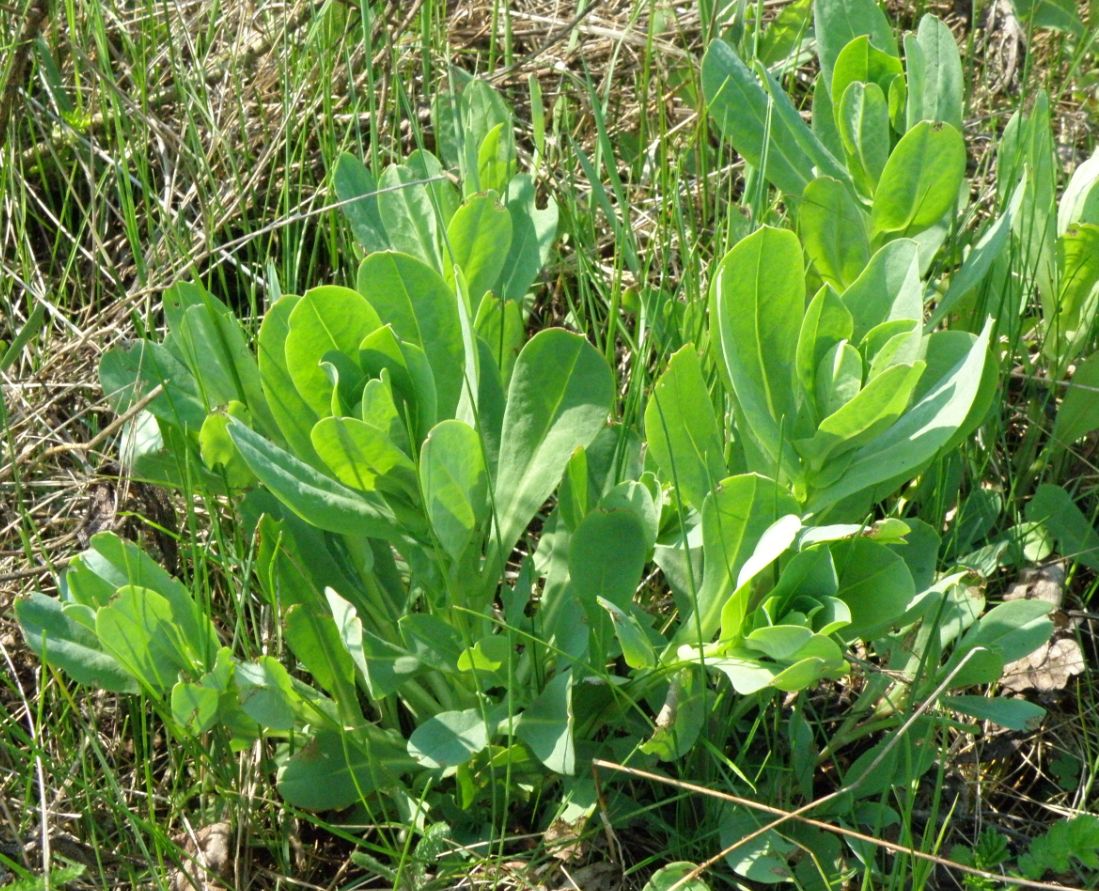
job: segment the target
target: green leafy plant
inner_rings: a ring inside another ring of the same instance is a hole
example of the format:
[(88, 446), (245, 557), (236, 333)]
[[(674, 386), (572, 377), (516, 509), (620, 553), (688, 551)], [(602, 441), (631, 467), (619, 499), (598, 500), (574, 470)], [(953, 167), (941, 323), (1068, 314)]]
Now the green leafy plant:
[[(164, 294), (165, 335), (106, 353), (100, 379), (117, 412), (133, 414), (122, 449), (135, 476), (226, 501), (255, 535), (247, 584), (279, 620), (270, 650), (246, 653), (187, 588), (118, 536), (101, 533), (63, 575), (60, 599), (34, 594), (15, 609), (28, 643), (82, 684), (146, 695), (175, 734), (211, 734), (229, 748), (269, 741), (282, 797), (299, 808), (389, 811), (417, 828), (426, 851), (450, 832), (483, 838), (519, 803), (580, 819), (594, 811), (598, 794), (582, 768), (595, 755), (671, 764), (715, 742), (715, 715), (771, 711), (781, 698), (872, 665), (857, 702), (828, 743), (819, 742), (800, 708), (786, 722), (800, 768), (759, 771), (756, 790), (777, 800), (813, 800), (813, 767), (834, 763), (845, 784), (819, 814), (878, 832), (901, 818), (881, 795), (915, 783), (933, 766), (941, 734), (961, 716), (1021, 729), (1042, 717), (1037, 705), (969, 694), (1049, 638), (1048, 604), (1025, 600), (986, 609), (961, 574), (937, 576), (940, 536), (931, 526), (876, 509), (979, 425), (995, 392), (991, 322), (966, 330), (938, 330), (923, 317), (938, 291), (927, 279), (957, 216), (965, 169), (957, 54), (943, 24), (928, 16), (905, 46), (904, 64), (876, 5), (815, 5), (820, 75), (811, 129), (761, 64), (752, 73), (731, 45), (715, 41), (703, 62), (703, 89), (722, 128), (763, 179), (779, 187), (797, 221), (797, 232), (762, 225), (743, 237), (712, 271), (706, 329), (660, 368), (639, 429), (612, 423), (617, 386), (606, 358), (582, 337), (557, 328), (526, 336), (530, 290), (549, 254), (557, 209), (536, 207), (534, 179), (518, 172), (508, 109), (477, 80), (436, 103), (438, 158), (423, 148), (376, 174), (349, 154), (336, 160), (332, 182), (363, 254), (354, 289), (327, 285), (272, 301), (253, 341), (231, 309), (199, 285), (179, 284)], [(808, 880), (795, 852), (807, 848), (827, 882), (852, 872), (835, 837), (771, 828), (728, 858), (737, 874), (761, 881)], [(972, 290), (1003, 247), (991, 241), (952, 277)], [(763, 826), (753, 815), (727, 808), (716, 825), (725, 844)], [(672, 612), (652, 610), (644, 582), (653, 563), (671, 591)], [(672, 884), (690, 870), (681, 864), (654, 876), (654, 888)]]
[(962, 134), (962, 77), (960, 57), (949, 29), (933, 15), (925, 15), (916, 34), (905, 37), (903, 64), (890, 26), (875, 2), (837, 3), (814, 3), (814, 22), (820, 70), (814, 85), (812, 125), (805, 124), (793, 103), (761, 61), (746, 65), (733, 46), (719, 39), (710, 44), (702, 64), (702, 83), (709, 111), (722, 132), (758, 175), (779, 188), (796, 217), (808, 256), (820, 278), (840, 291), (852, 284), (879, 248), (897, 239), (915, 240), (921, 270), (926, 270), (951, 229), (965, 179), (966, 155)]
[[(1045, 833), (1031, 840), (1025, 851), (1014, 857), (1004, 836), (994, 829), (986, 829), (972, 848), (960, 845), (954, 847), (951, 852), (951, 859), (986, 870), (1002, 869), (1005, 873), (1038, 882), (1050, 875), (1059, 877), (1075, 874), (1076, 879), (1091, 883), (1099, 872), (1099, 818), (1089, 814), (1081, 814), (1074, 817), (1055, 822)], [(982, 877), (966, 876), (965, 887), (979, 891), (995, 887), (993, 882)]]
[[(113, 535), (100, 535), (66, 575), (61, 600), (36, 595), (17, 608), (25, 634), (38, 653), (82, 682), (121, 692), (149, 693), (181, 733), (227, 727), (237, 746), (262, 734), (282, 742), (278, 786), (289, 802), (315, 809), (340, 807), (461, 770), (459, 801), (469, 805), (497, 772), (543, 777), (540, 761), (563, 775), (574, 771), (572, 691), (583, 674), (576, 616), (544, 608), (558, 619), (533, 627), (525, 615), (542, 572), (528, 556), (515, 578), (507, 568), (514, 551), (578, 450), (601, 442), (586, 479), (605, 479), (620, 437), (607, 426), (615, 391), (603, 357), (579, 337), (561, 330), (545, 330), (524, 343), (522, 325), (487, 330), (474, 324), (477, 306), (518, 302), (534, 275), (509, 292), (497, 241), (480, 242), (481, 227), (468, 219), (486, 213), (508, 224), (522, 209), (503, 210), (494, 191), (472, 193), (459, 203), (448, 182), (411, 187), (394, 206), (381, 199), (374, 209), (394, 242), (440, 217), (408, 202), (455, 200), (445, 244), (452, 261), (443, 273), (425, 261), (426, 239), (415, 254), (371, 249), (358, 270), (358, 290), (329, 286), (282, 297), (268, 309), (252, 352), (243, 329), (227, 307), (199, 286), (178, 285), (165, 296), (166, 337), (111, 352), (102, 361), (102, 381), (120, 413), (144, 406), (131, 431), (127, 455), (136, 474), (167, 483), (230, 495), (258, 533), (256, 571), (261, 591), (283, 619), (286, 645), (316, 686), (307, 685), (273, 656), (235, 659), (184, 587)], [(544, 235), (519, 246), (518, 262), (537, 270), (544, 248)], [(502, 132), (498, 125), (481, 141), (482, 157)], [(403, 182), (399, 167), (382, 178)], [(410, 163), (433, 166), (423, 153)]]

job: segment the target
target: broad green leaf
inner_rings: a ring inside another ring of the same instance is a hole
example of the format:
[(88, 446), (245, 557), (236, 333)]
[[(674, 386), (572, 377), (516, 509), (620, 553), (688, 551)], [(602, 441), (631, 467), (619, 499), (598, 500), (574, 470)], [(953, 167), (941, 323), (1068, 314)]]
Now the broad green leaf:
[(453, 286), (454, 281), (453, 266), (460, 268), (466, 281), (472, 316), (477, 316), (480, 303), (486, 292), (496, 291), (499, 278), (506, 266), (512, 235), (511, 216), (493, 194), (472, 196), (461, 205), (452, 218), (447, 229), (447, 246), (444, 252), (450, 262), (445, 265), (447, 282)]
[(907, 129), (905, 120), (907, 101), (907, 87), (904, 74), (894, 76), (890, 81), (886, 95), (891, 127), (898, 133), (902, 133)]
[(502, 299), (492, 294), (487, 294), (480, 304), (474, 325), (477, 337), (483, 341), (487, 346), (504, 382), (508, 381), (516, 359), (523, 345), (526, 335), (520, 304), (515, 300)]
[(482, 390), (482, 378), (492, 374), (497, 369), (486, 367), (482, 375), (482, 356), (488, 351), (487, 346), (478, 340), (475, 330), (475, 317), (471, 314), (469, 290), (462, 269), (455, 267), (454, 272), (460, 335), (463, 353), (463, 378), (459, 401), (453, 416), (475, 428), (479, 427), (480, 401)]
[[(722, 810), (718, 829), (721, 847), (729, 850), (724, 859), (728, 865), (740, 876), (764, 885), (770, 885), (791, 881), (793, 876), (792, 855), (799, 853), (797, 845), (772, 828), (759, 834), (765, 823), (773, 819), (768, 815), (758, 815), (748, 810), (726, 806)], [(743, 844), (733, 847), (736, 840), (743, 840)]]
[(336, 536), (302, 519), (284, 505), (267, 489), (257, 487), (246, 496), (241, 507), (242, 521), (250, 528), (255, 527), (259, 533), (256, 573), (268, 602), (280, 612), (299, 602), (321, 609), (324, 588), (333, 587), (343, 592), (358, 609), (369, 613), (370, 606), (364, 578), (376, 569), (373, 549), (366, 539), (350, 540)]
[(915, 36), (907, 36), (904, 40), (908, 78), (907, 128), (911, 128), (923, 120), (945, 122), (962, 133), (963, 90), (964, 82), (960, 56), (951, 30), (936, 16), (927, 13), (921, 19)]
[[(688, 891), (710, 891), (710, 887), (700, 876), (696, 864), (684, 861), (677, 861), (663, 866), (654, 873), (641, 891)], [(808, 6), (807, 2), (803, 5)]]
[(797, 340), (805, 308), (804, 260), (797, 236), (789, 231), (763, 227), (737, 244), (721, 262), (714, 281), (720, 349), (726, 369), (753, 436), (769, 460), (777, 462), (784, 439), (789, 439), (796, 413), (793, 372)]
[(1043, 524), (1056, 541), (1060, 555), (1093, 569), (1099, 570), (1099, 534), (1092, 522), (1079, 508), (1065, 489), (1058, 485), (1044, 484), (1039, 486), (1027, 507), (1025, 515), (1027, 520)]
[[(816, 174), (829, 176), (845, 182), (849, 180), (848, 170), (817, 138), (813, 131), (804, 121), (799, 110), (768, 68), (757, 60), (753, 62), (753, 70), (764, 89), (771, 104), (772, 127), (770, 132), (775, 133), (773, 122), (777, 120), (782, 131), (796, 139), (801, 149), (812, 161), (816, 169)], [(792, 201), (797, 197), (791, 194), (788, 199)]]
[(825, 354), (814, 374), (816, 390), (814, 395), (818, 412), (825, 417), (831, 416), (854, 398), (862, 388), (863, 361), (857, 350), (848, 343), (841, 341)]
[(576, 769), (576, 756), (573, 728), (574, 719), (572, 705), (573, 674), (570, 670), (556, 674), (519, 718), (515, 731), (520, 740), (527, 744), (538, 759), (553, 772), (568, 776), (574, 774)]
[(502, 195), (514, 171), (515, 163), (514, 139), (510, 121), (498, 124), (486, 134), (478, 149), (476, 186), (479, 191), (492, 191)]
[(836, 596), (847, 605), (851, 613), (851, 622), (838, 633), (846, 640), (869, 640), (883, 633), (902, 618), (916, 594), (914, 582), (905, 562), (887, 546), (868, 539), (856, 538), (833, 544), (831, 548), (838, 575), (838, 588)]
[(912, 365), (894, 365), (873, 379), (849, 401), (823, 420), (811, 440), (803, 446), (803, 453), (809, 457), (813, 467), (819, 469), (833, 454), (859, 446), (876, 436), (899, 418), (908, 404), (918, 381), (924, 370), (924, 363), (918, 362)]
[(818, 177), (809, 184), (803, 195), (798, 214), (798, 227), (805, 251), (824, 281), (841, 291), (854, 281), (867, 265), (870, 255), (865, 213), (847, 188), (837, 180), (827, 177)]
[(438, 398), (438, 409), (444, 417), (452, 416), (461, 393), (464, 357), (455, 291), (434, 270), (415, 258), (404, 254), (386, 251), (372, 254), (360, 265), (357, 278), (357, 289), (401, 340), (414, 344), (423, 350), (432, 369)]
[(1077, 166), (1063, 191), (1058, 208), (1057, 228), (1058, 234), (1063, 234), (1074, 225), (1080, 223), (1099, 224), (1099, 149), (1091, 157)]
[(890, 155), (890, 127), (886, 97), (877, 85), (856, 82), (847, 87), (840, 100), (837, 117), (837, 125), (846, 156), (855, 181), (864, 195), (873, 197)]
[(872, 85), (877, 86), (884, 101), (890, 82), (902, 72), (902, 65), (895, 53), (884, 52), (873, 45), (868, 35), (861, 35), (851, 40), (841, 51), (835, 62), (829, 88), (835, 107), (837, 124), (841, 117), (840, 111), (842, 99), (850, 86), (857, 83), (867, 86)]
[[(834, 597), (838, 590), (838, 580), (830, 548), (813, 546), (814, 540), (832, 541), (846, 534), (850, 537), (867, 531), (865, 525), (845, 525), (838, 527), (810, 527), (802, 529), (795, 544), (796, 551), (783, 565), (777, 581), (759, 607), (764, 615), (773, 623), (785, 615), (800, 598), (811, 598), (815, 607), (822, 607), (811, 615), (806, 610), (807, 624), (819, 633), (832, 633), (822, 631), (822, 627), (838, 623), (845, 625), (850, 621), (849, 609)], [(829, 534), (829, 528), (837, 530)]]
[[(165, 344), (188, 363), (203, 398), (211, 408), (221, 407), (232, 401), (239, 401), (248, 408), (261, 430), (273, 433), (277, 429), (267, 406), (256, 360), (248, 347), (245, 332), (234, 314), (203, 289), (196, 289), (200, 302), (182, 309), (178, 316), (176, 324)], [(164, 300), (168, 301), (171, 294), (166, 294)]]
[(511, 301), (520, 301), (531, 288), (540, 270), (549, 260), (558, 224), (558, 207), (552, 199), (548, 199), (544, 209), (537, 208), (533, 178), (528, 174), (522, 174), (513, 178), (508, 185), (506, 203), (512, 226), (509, 248), (499, 286), (499, 297)]
[(742, 637), (749, 604), (754, 592), (756, 578), (775, 563), (794, 543), (802, 527), (800, 518), (794, 512), (780, 517), (768, 526), (759, 538), (749, 558), (744, 562), (736, 579), (734, 589), (721, 606), (720, 617), (720, 639), (725, 642), (738, 640)]
[(260, 328), (257, 345), (258, 363), (263, 391), (273, 418), (291, 452), (308, 463), (315, 463), (310, 436), (311, 429), (317, 418), (317, 413), (297, 390), (287, 364), (286, 341), (289, 334), (289, 318), (301, 298), (287, 294), (268, 309)]
[(374, 177), (359, 158), (344, 151), (337, 159), (332, 175), (334, 191), (341, 204), (340, 209), (350, 224), (355, 238), (367, 253), (389, 248), (389, 241), (379, 212), (377, 194), (378, 186)]
[(1012, 222), (1026, 193), (1025, 182), (1020, 182), (1006, 209), (984, 233), (966, 257), (957, 272), (952, 278), (945, 294), (939, 301), (927, 324), (929, 330), (933, 329), (961, 300), (984, 282), (995, 262), (999, 259), (1010, 240)]
[(248, 485), (254, 478), (236, 449), (227, 431), (229, 416), (236, 417), (248, 426), (252, 426), (252, 418), (246, 407), (242, 403), (234, 401), (229, 403), (224, 412), (214, 412), (208, 415), (199, 434), (199, 446), (202, 459), (208, 468), (224, 473), (229, 487), (240, 489)]
[(599, 595), (596, 599), (597, 604), (607, 612), (622, 650), (624, 660), (629, 667), (637, 669), (653, 668), (656, 664), (656, 657), (652, 642), (637, 618), (632, 612), (622, 608)]
[[(719, 39), (710, 43), (702, 63), (702, 85), (708, 110), (738, 153), (758, 169), (766, 161), (764, 176), (789, 196), (800, 196), (814, 176), (814, 163), (830, 173), (839, 166), (796, 112), (791, 116), (777, 107), (781, 102), (793, 109), (788, 99), (779, 99), (761, 86), (756, 76), (744, 63), (729, 44)], [(829, 165), (824, 158), (832, 159)]]
[(554, 491), (575, 448), (588, 446), (606, 423), (613, 396), (612, 376), (602, 356), (583, 338), (556, 328), (536, 334), (520, 352), (511, 378), (503, 420), (498, 471), (494, 493), (500, 534), (495, 541), (495, 562), (505, 559), (533, 516)]
[(346, 721), (361, 719), (355, 684), (355, 665), (349, 652), (344, 646), (340, 633), (331, 615), (323, 615), (309, 606), (299, 604), (291, 607), (284, 615), (286, 641), (293, 653), (312, 677), (316, 684), (330, 694), (336, 702), (342, 718)]
[(334, 532), (392, 540), (398, 540), (403, 534), (388, 507), (379, 499), (351, 490), (279, 448), (234, 419), (230, 421), (229, 432), (249, 468), (272, 493), (295, 514), (314, 526)]
[(557, 495), (559, 516), (569, 532), (573, 532), (589, 511), (593, 495), (593, 488), (590, 478), (586, 450), (579, 448), (574, 451), (568, 463)]
[(795, 358), (797, 378), (804, 392), (813, 399), (815, 408), (817, 370), (825, 356), (840, 343), (849, 340), (853, 333), (853, 317), (835, 291), (830, 286), (824, 286), (817, 292), (806, 310), (799, 332)]
[[(794, 693), (814, 685), (837, 670), (834, 665), (830, 665), (828, 661), (817, 656), (806, 656), (785, 666), (772, 679), (769, 685), (781, 692)], [(834, 649), (839, 656), (839, 646), (829, 639), (818, 636), (812, 640), (820, 642), (829, 649)]]
[(811, 20), (811, 0), (795, 0), (783, 7), (776, 17), (767, 25), (759, 42), (757, 57), (766, 65), (773, 66), (794, 57), (802, 43), (810, 37), (812, 31)]
[(424, 507), (435, 535), (443, 549), (453, 561), (458, 561), (471, 543), (479, 538), (490, 512), (488, 480), (480, 438), (475, 430), (461, 421), (446, 420), (434, 427), (422, 447), (419, 464), (419, 480), (423, 495)]
[(328, 417), (317, 422), (312, 433), (313, 448), (341, 484), (363, 492), (382, 490), (388, 493), (405, 492), (412, 498), (416, 495), (416, 467), (409, 457), (389, 438), (388, 431), (351, 417)]
[(160, 693), (165, 693), (177, 682), (179, 673), (207, 667), (192, 663), (176, 626), (170, 603), (154, 590), (131, 585), (119, 588), (111, 602), (96, 612), (96, 633), (103, 650), (108, 653), (145, 688)]
[(887, 244), (875, 252), (865, 270), (840, 296), (853, 318), (852, 341), (859, 343), (869, 331), (884, 322), (896, 319), (923, 320), (923, 294), (919, 268), (919, 252), (917, 244), (909, 239), (898, 239)]
[(355, 606), (330, 587), (326, 587), (324, 592), (335, 628), (340, 640), (340, 644), (350, 658), (355, 668), (366, 683), (372, 697), (378, 698), (382, 696), (370, 686), (371, 672), (364, 646), (364, 630)]
[(303, 707), (303, 698), (286, 669), (278, 660), (270, 656), (262, 656), (251, 662), (240, 663), (235, 667), (234, 680), (239, 695), (241, 707), (248, 716), (263, 727), (274, 730), (290, 730), (294, 728), (297, 718)]
[[(427, 667), (415, 652), (364, 629), (362, 637), (362, 653), (366, 666), (365, 671), (366, 689), (372, 699), (381, 699), (397, 691), (403, 683), (418, 674)], [(353, 658), (356, 652), (352, 651)]]
[(917, 591), (926, 591), (932, 584), (935, 579), (941, 543), (940, 536), (932, 526), (915, 518), (909, 518), (904, 522), (909, 528), (902, 541), (887, 545), (904, 560), (912, 575)]
[(955, 360), (941, 376), (931, 372), (933, 362), (929, 352), (927, 369), (920, 382), (929, 381), (923, 395), (917, 390), (916, 401), (893, 426), (854, 453), (852, 461), (840, 479), (811, 494), (807, 509), (815, 513), (849, 495), (916, 472), (948, 444), (967, 419), (981, 389), (991, 328), (987, 326), (979, 337), (961, 335), (957, 341), (959, 349), (951, 351)]
[(446, 711), (438, 713), (417, 726), (410, 736), (408, 742), (408, 752), (418, 763), (428, 768), (454, 767), (465, 763), (487, 747), (495, 731), (495, 722), (486, 723), (486, 715), (479, 709), (473, 708), (460, 711)]
[(1064, 398), (1057, 412), (1053, 430), (1053, 438), (1058, 448), (1066, 448), (1089, 433), (1099, 428), (1099, 353), (1094, 353), (1078, 365), (1066, 387)]
[(837, 158), (843, 157), (843, 149), (836, 123), (827, 81), (822, 73), (819, 73), (814, 81), (813, 91), (811, 104), (812, 130), (818, 139), (833, 156)]
[(324, 355), (320, 364), (331, 386), (330, 413), (337, 416), (349, 415), (361, 401), (361, 393), (367, 378), (362, 369), (351, 356), (341, 352), (330, 351)]
[(293, 806), (316, 811), (341, 809), (398, 784), (400, 775), (416, 766), (406, 752), (404, 741), (397, 735), (366, 725), (343, 733), (325, 730), (319, 731), (292, 755), (278, 774), (278, 789), (281, 796)]
[(786, 661), (795, 655), (813, 636), (813, 630), (807, 627), (794, 625), (777, 625), (758, 628), (746, 635), (743, 642), (744, 646), (776, 661)]
[(1024, 700), (1004, 697), (989, 697), (974, 695), (943, 696), (941, 703), (945, 707), (982, 721), (989, 721), (1007, 729), (1022, 732), (1035, 730), (1046, 713), (1046, 709), (1039, 705)]
[(740, 588), (750, 582), (791, 548), (802, 528), (802, 522), (796, 513), (792, 512), (779, 517), (764, 530), (747, 561), (742, 565), (736, 579), (736, 587)]
[(409, 441), (409, 432), (394, 399), (393, 389), (391, 383), (392, 378), (389, 374), (367, 380), (363, 388), (359, 409), (360, 418), (365, 423), (383, 432), (407, 454), (412, 451)]
[[(652, 473), (647, 472), (638, 480), (627, 479), (611, 488), (598, 502), (597, 508), (605, 511), (624, 510), (631, 512), (638, 519), (647, 551), (651, 550), (655, 544), (660, 526), (663, 497), (660, 485)], [(623, 474), (631, 474), (632, 470), (625, 470)]]
[(481, 439), (483, 452), (491, 479), (496, 476), (499, 464), (503, 420), (506, 408), (505, 384), (491, 354), (491, 348), (478, 336), (475, 346), (479, 356), (479, 366), (477, 400), (476, 410), (473, 424)]
[(466, 649), (466, 643), (456, 626), (435, 615), (424, 613), (410, 613), (401, 617), (399, 624), (401, 634), (408, 647), (425, 664), (443, 673), (456, 673), (458, 663)]
[(285, 338), (284, 347), (287, 371), (302, 399), (318, 417), (331, 415), (332, 382), (321, 364), (329, 353), (342, 353), (353, 359), (357, 357), (359, 344), (366, 335), (380, 327), (381, 323), (377, 313), (359, 293), (350, 289), (336, 286), (324, 286), (309, 290), (291, 309), (287, 320), (289, 328)]
[(1024, 599), (1005, 602), (995, 607), (979, 619), (966, 633), (955, 647), (950, 659), (938, 672), (937, 682), (946, 679), (958, 666), (962, 666), (952, 682), (952, 687), (957, 688), (983, 683), (993, 683), (999, 679), (1004, 665), (1027, 656), (1048, 641), (1054, 627), (1048, 616), (1052, 606), (1049, 602), (1035, 599)]
[[(127, 586), (152, 589), (169, 603), (173, 625), (177, 630), (188, 659), (203, 666), (213, 663), (218, 640), (217, 634), (209, 618), (184, 584), (167, 572), (138, 546), (110, 532), (101, 532), (91, 537), (89, 548), (73, 559), (65, 576), (64, 589), (72, 599), (97, 608), (106, 605), (118, 589)], [(99, 595), (88, 596), (87, 583), (93, 579), (98, 583), (95, 587)]]
[(725, 478), (707, 498), (702, 509), (703, 552), (705, 556), (704, 572), (693, 614), (683, 615), (675, 643), (708, 643), (719, 628), (722, 608), (739, 575), (767, 529), (781, 516), (797, 512), (797, 502), (781, 487), (772, 480), (753, 474)]
[(571, 539), (568, 560), (571, 577), (581, 601), (592, 616), (597, 615), (596, 598), (602, 596), (623, 610), (628, 606), (639, 584), (648, 554), (644, 531), (637, 515), (631, 510), (608, 510), (597, 508), (588, 514), (580, 524)]
[(15, 601), (14, 612), (28, 646), (45, 664), (59, 667), (79, 683), (111, 692), (136, 693), (141, 689), (135, 677), (112, 655), (108, 654), (100, 644), (94, 632), (66, 615), (61, 603), (55, 598), (33, 591), (29, 596)]
[(388, 243), (393, 249), (417, 258), (435, 270), (443, 269), (439, 247), (439, 232), (445, 226), (440, 226), (437, 212), (428, 189), (427, 177), (420, 176), (407, 165), (390, 164), (382, 173), (377, 196), (378, 213), (384, 227)]
[(1070, 229), (1057, 240), (1057, 264), (1059, 276), (1054, 285), (1057, 297), (1052, 300), (1053, 288), (1047, 287), (1040, 289), (1042, 300), (1044, 342), (1042, 351), (1062, 369), (1083, 349), (1094, 334), (1096, 317), (1099, 312), (1099, 225), (1081, 224)]
[(727, 677), (734, 690), (742, 696), (750, 695), (771, 686), (775, 677), (782, 671), (782, 667), (755, 657), (750, 651), (738, 650), (742, 655), (735, 655), (712, 658), (707, 658), (705, 663), (708, 668), (720, 671)]
[(924, 338), (919, 320), (896, 319), (881, 324), (870, 330), (861, 344), (864, 360), (868, 364), (867, 381), (872, 381), (889, 369), (901, 364), (912, 364), (922, 359), (928, 339)]
[(163, 391), (146, 405), (146, 410), (158, 419), (188, 432), (197, 434), (205, 420), (207, 412), (213, 407), (204, 402), (191, 372), (162, 345), (143, 339), (132, 346), (112, 349), (103, 356), (99, 369), (100, 383), (108, 401), (115, 413), (124, 414), (159, 386), (163, 386)]
[(1057, 229), (1055, 216), (1058, 173), (1060, 164), (1056, 157), (1049, 97), (1045, 90), (1038, 90), (1029, 115), (1023, 115), (1020, 108), (1006, 124), (997, 155), (997, 189), (1001, 206), (1021, 181), (1026, 183), (1027, 192), (1013, 221), (1013, 231), (1019, 240), (1019, 261), (1026, 269), (1035, 269), (1040, 286), (1048, 286), (1052, 273), (1054, 245)]
[(204, 402), (212, 408), (220, 407), (231, 401), (238, 401), (265, 412), (255, 359), (248, 350), (239, 324), (232, 315), (199, 305), (187, 308), (180, 316), (178, 329), (173, 332), (171, 339), (175, 352), (183, 357), (191, 372)]
[[(416, 344), (397, 338), (392, 326), (387, 324), (368, 334), (358, 346), (359, 363), (369, 377), (383, 377), (388, 374), (394, 395), (400, 397), (408, 410), (407, 422), (411, 426), (413, 438), (423, 438), (438, 419), (439, 409), (434, 373), (424, 351)], [(454, 381), (448, 381), (448, 386), (453, 387)]]
[(409, 154), (403, 163), (412, 173), (415, 178), (425, 183), (431, 205), (441, 234), (443, 232), (460, 204), (461, 195), (436, 156), (429, 151), (422, 149), (416, 149)]
[(844, 48), (854, 39), (863, 35), (868, 35), (873, 46), (895, 57), (898, 53), (892, 27), (875, 0), (813, 0), (814, 29), (817, 45), (817, 51), (826, 84), (831, 84), (837, 59)]
[(879, 180), (871, 213), (871, 236), (898, 234), (902, 236), (917, 233), (939, 222), (956, 204), (966, 165), (965, 144), (960, 134), (951, 124), (939, 124), (924, 121), (917, 124), (906, 132), (891, 153)]
[(185, 682), (177, 682), (171, 690), (170, 705), (173, 719), (191, 734), (202, 734), (213, 726), (217, 718), (220, 696), (218, 691), (206, 686)]
[(1075, 3), (1070, 0), (1011, 0), (1017, 16), (1025, 23), (1024, 27), (1048, 28), (1060, 31), (1079, 37), (1086, 32)]
[(492, 131), (501, 126), (510, 133), (512, 118), (509, 108), (499, 93), (483, 80), (473, 79), (463, 89), (459, 98), (462, 152), (460, 165), (463, 179), (468, 190), (477, 191), (483, 188), (478, 179), (480, 149)]
[(178, 282), (165, 290), (162, 299), (164, 315), (168, 332), (164, 343), (179, 360), (187, 361), (179, 349), (177, 337), (181, 329), (184, 314), (189, 310), (196, 307), (208, 309), (211, 314), (232, 314), (227, 305), (196, 282)]
[(699, 511), (706, 496), (725, 473), (723, 436), (717, 422), (698, 356), (693, 344), (688, 344), (671, 356), (664, 372), (656, 382), (644, 414), (645, 432), (649, 450), (665, 481), (674, 483), (684, 501)]
[(493, 634), (477, 640), (472, 647), (466, 647), (457, 663), (458, 670), (462, 672), (470, 671), (483, 673), (502, 683), (507, 683), (507, 667), (513, 651), (507, 637), (502, 634)]

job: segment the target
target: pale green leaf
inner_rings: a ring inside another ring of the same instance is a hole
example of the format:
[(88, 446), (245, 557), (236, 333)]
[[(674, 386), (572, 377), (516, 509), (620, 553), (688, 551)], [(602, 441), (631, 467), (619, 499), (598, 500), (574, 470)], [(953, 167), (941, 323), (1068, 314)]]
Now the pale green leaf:
[(658, 378), (644, 413), (645, 432), (649, 450), (664, 480), (675, 484), (685, 503), (699, 511), (706, 496), (724, 475), (724, 444), (694, 344), (688, 344), (672, 355), (663, 374)]
[(333, 385), (322, 364), (329, 353), (342, 353), (353, 359), (357, 357), (358, 346), (364, 337), (382, 325), (378, 314), (360, 294), (350, 289), (336, 286), (325, 286), (312, 289), (293, 305), (287, 320), (289, 329), (284, 342), (286, 369), (301, 398), (318, 417), (331, 415)]
[(445, 254), (450, 262), (445, 265), (447, 282), (454, 286), (453, 266), (460, 268), (467, 284), (467, 291), (473, 316), (477, 316), (480, 303), (487, 291), (498, 292), (498, 282), (505, 269), (512, 237), (512, 221), (510, 215), (493, 194), (471, 196), (461, 205), (451, 219), (447, 231), (447, 248)]
[(445, 420), (432, 429), (422, 448), (419, 465), (419, 478), (424, 500), (424, 507), (436, 537), (443, 549), (453, 561), (458, 561), (470, 544), (480, 536), (490, 511), (488, 480), (480, 439), (476, 431), (461, 421)]
[(28, 597), (15, 601), (14, 612), (28, 646), (45, 664), (59, 667), (79, 683), (111, 692), (136, 693), (141, 688), (135, 676), (101, 646), (94, 632), (66, 615), (61, 603), (55, 598), (34, 591)]
[(788, 438), (796, 415), (793, 378), (797, 340), (805, 310), (804, 258), (796, 234), (765, 226), (738, 243), (720, 263), (714, 282), (721, 354), (739, 404), (746, 417), (748, 428), (764, 454), (773, 462), (778, 459), (783, 438)]
[(583, 338), (556, 328), (536, 334), (524, 347), (517, 360), (509, 386), (501, 436), (499, 467), (494, 493), (500, 535), (495, 538), (495, 561), (505, 559), (529, 522), (556, 487), (575, 448), (590, 445), (606, 422), (614, 393), (610, 371), (601, 355)]
[(871, 213), (871, 235), (907, 235), (917, 233), (939, 222), (956, 205), (966, 166), (965, 144), (961, 134), (951, 125), (923, 121), (907, 131), (891, 153), (879, 180)]
[(866, 214), (856, 201), (850, 190), (837, 180), (826, 177), (818, 177), (809, 184), (803, 195), (798, 214), (798, 227), (806, 253), (825, 282), (841, 291), (854, 281), (866, 266), (870, 256)]

